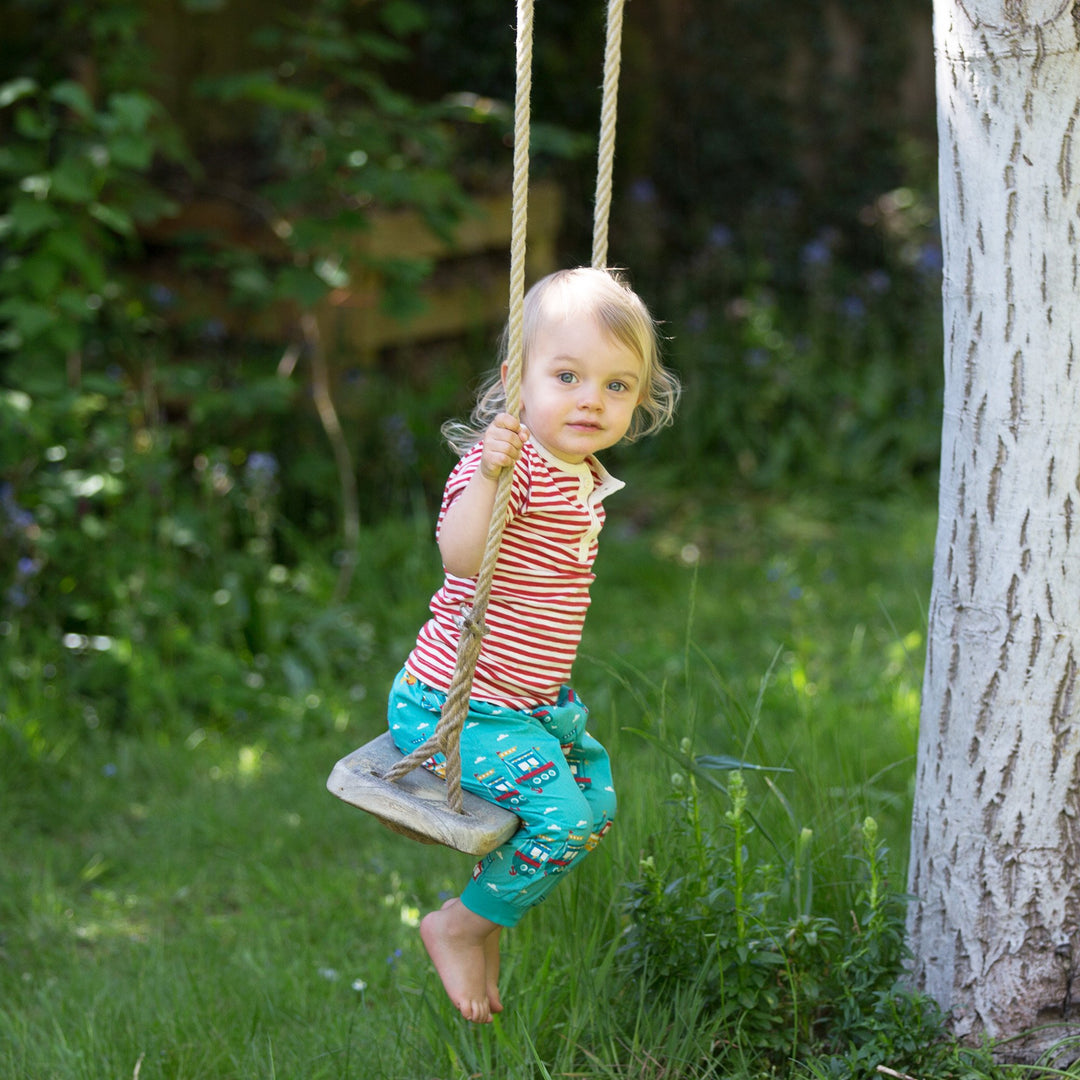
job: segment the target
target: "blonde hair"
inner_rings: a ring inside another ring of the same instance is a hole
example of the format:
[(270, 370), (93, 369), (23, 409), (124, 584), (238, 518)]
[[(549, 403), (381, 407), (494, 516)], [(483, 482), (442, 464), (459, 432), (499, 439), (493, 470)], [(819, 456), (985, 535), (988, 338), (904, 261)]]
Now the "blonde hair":
[[(625, 438), (629, 442), (653, 433), (672, 422), (680, 391), (679, 380), (660, 363), (658, 328), (643, 300), (628, 285), (618, 270), (582, 267), (557, 271), (536, 282), (525, 295), (522, 324), (523, 365), (528, 363), (530, 352), (543, 321), (555, 315), (593, 318), (604, 332), (639, 358), (642, 365), (642, 397)], [(506, 410), (506, 397), (500, 370), (507, 358), (508, 336), (504, 329), (499, 350), (499, 365), (485, 378), (468, 421), (451, 420), (440, 429), (450, 446), (459, 454), (463, 455), (481, 438), (497, 414)]]

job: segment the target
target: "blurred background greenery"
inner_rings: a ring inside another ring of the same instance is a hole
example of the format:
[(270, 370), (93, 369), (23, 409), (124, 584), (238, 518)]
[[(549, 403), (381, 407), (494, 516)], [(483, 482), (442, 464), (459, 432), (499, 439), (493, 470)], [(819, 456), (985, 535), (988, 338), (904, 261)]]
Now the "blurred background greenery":
[[(292, 576), (312, 544), (338, 537), (331, 559), (354, 562), (357, 524), (432, 506), (451, 460), (436, 434), (441, 420), (467, 409), (476, 378), (489, 364), (504, 305), (506, 248), (460, 241), (507, 191), (513, 66), (512, 13), (490, 0), (451, 5), (317, 0), (302, 11), (248, 0), (107, 0), (93, 5), (13, 0), (0, 49), (0, 514), (0, 606), (9, 654), (34, 629), (56, 641), (110, 638), (121, 650), (68, 649), (91, 667), (126, 663), (137, 635), (152, 635), (187, 657), (200, 647), (189, 606), (216, 594), (216, 633), (255, 657), (292, 627), (268, 574)], [(934, 480), (940, 391), (939, 251), (934, 208), (928, 2), (668, 3), (628, 6), (610, 252), (665, 323), (668, 359), (687, 385), (677, 427), (630, 452), (667, 485), (694, 491), (835, 486), (881, 495)], [(552, 207), (534, 220), (531, 272), (588, 261), (603, 8), (553, 2), (540, 8), (535, 37), (533, 174)]]
[[(413, 1031), (420, 983), (413, 916), (462, 876), (447, 853), (419, 855), (321, 792), (323, 770), (382, 726), (380, 699), (414, 636), (439, 573), (430, 524), (451, 459), (437, 429), (468, 408), (505, 316), (514, 8), (507, 1), (281, 0), (6, 0), (0, 42), (0, 777), (0, 992), (8, 1003), (6, 1076), (272, 1076), (274, 1047), (290, 1075), (427, 1077), (489, 1074), (633, 1076), (779, 1075), (785, 1061), (821, 1054), (815, 1075), (862, 1076), (890, 1047), (930, 1075), (990, 1075), (928, 1061), (938, 1023), (927, 1006), (888, 1006), (901, 961), (902, 882), (940, 426), (941, 326), (929, 0), (634, 0), (626, 10), (610, 252), (664, 324), (667, 360), (686, 386), (676, 426), (610, 457), (629, 483), (608, 530), (580, 677), (604, 738), (640, 780), (628, 794), (616, 859), (573, 877), (565, 900), (524, 937), (510, 969), (551, 974), (502, 1033), (463, 1038), (434, 1003)], [(543, 0), (536, 13), (529, 276), (589, 259), (604, 25), (602, 4)], [(797, 770), (792, 780), (747, 778), (757, 833), (742, 871), (760, 932), (748, 945), (744, 908), (726, 892), (747, 828), (721, 782), (713, 809), (692, 783), (695, 751)], [(328, 997), (343, 948), (359, 965), (346, 1010)], [(737, 914), (720, 980), (693, 957), (721, 949), (714, 922)], [(348, 1054), (357, 1018), (385, 1033), (369, 1056)], [(566, 919), (584, 927), (580, 954), (551, 959)], [(594, 972), (603, 1015), (574, 995), (581, 971)], [(98, 985), (118, 1002), (81, 1019), (78, 1003)], [(660, 988), (676, 1013), (643, 1009), (641, 987)], [(869, 813), (893, 852), (892, 893), (877, 842)], [(666, 928), (689, 918), (705, 937), (669, 940)], [(578, 911), (578, 896), (605, 907), (597, 926)], [(693, 1017), (686, 1042), (672, 1041), (671, 1017)]]

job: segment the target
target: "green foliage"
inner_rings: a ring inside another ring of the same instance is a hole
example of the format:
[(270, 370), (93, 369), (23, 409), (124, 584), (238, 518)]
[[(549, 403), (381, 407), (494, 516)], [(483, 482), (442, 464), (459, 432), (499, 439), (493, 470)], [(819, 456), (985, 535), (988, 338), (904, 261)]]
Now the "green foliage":
[[(319, 577), (332, 575), (332, 560), (300, 566), (297, 554), (310, 544), (279, 512), (281, 460), (262, 443), (274, 417), (285, 424), (294, 396), (283, 378), (251, 379), (230, 390), (198, 368), (188, 371), (189, 427), (161, 425), (154, 409), (169, 382), (133, 384), (119, 371), (86, 376), (80, 389), (50, 397), (0, 389), (0, 630), (4, 639), (5, 686), (0, 705), (32, 715), (50, 696), (65, 699), (91, 729), (153, 731), (172, 736), (189, 733), (193, 716), (206, 728), (241, 727), (273, 717), (292, 723), (327, 717), (324, 688), (368, 649), (369, 628), (348, 611), (311, 608)], [(235, 426), (228, 446), (213, 442), (224, 409), (236, 426), (246, 405), (259, 404), (260, 420), (244, 435)]]
[(0, 87), (0, 243), (0, 357), (19, 355), (23, 380), (53, 376), (92, 346), (97, 352), (115, 351), (115, 335), (126, 335), (126, 345), (146, 320), (133, 291), (116, 273), (116, 257), (134, 251), (137, 226), (163, 214), (170, 205), (146, 177), (157, 154), (179, 152), (160, 106), (143, 91), (131, 88), (112, 92), (98, 104), (81, 84), (65, 78), (46, 85), (22, 76)]
[(764, 833), (749, 800), (748, 784), (739, 762), (720, 762), (732, 772), (725, 788), (729, 809), (717, 816), (703, 797), (702, 785), (720, 787), (709, 773), (718, 763), (691, 757), (688, 742), (679, 752), (688, 772), (673, 775), (673, 812), (629, 886), (628, 922), (622, 954), (624, 978), (663, 998), (692, 986), (712, 1020), (720, 1054), (781, 1061), (838, 1055), (848, 1065), (881, 1060), (889, 1046), (904, 1044), (906, 1064), (918, 1072), (921, 1066), (911, 1051), (930, 1056), (943, 1035), (943, 1021), (932, 1005), (897, 988), (906, 953), (903, 941), (904, 903), (887, 885), (887, 854), (873, 817), (863, 820), (854, 896), (842, 885), (847, 917), (821, 913), (813, 882), (812, 831), (804, 826), (786, 850)]
[(370, 207), (416, 209), (434, 233), (444, 236), (472, 205), (452, 174), (456, 146), (451, 119), (462, 110), (450, 105), (422, 103), (391, 85), (384, 72), (409, 59), (401, 40), (427, 21), (423, 7), (405, 0), (379, 5), (376, 23), (345, 0), (317, 0), (297, 15), (285, 13), (258, 26), (253, 41), (267, 62), (259, 68), (201, 81), (201, 93), (238, 117), (249, 117), (250, 145), (257, 158), (246, 166), (253, 181), (252, 192), (283, 250), (267, 253), (231, 250), (233, 287), (238, 301), (259, 304), (287, 301), (309, 309), (333, 289), (346, 287), (365, 272), (380, 274), (384, 307), (401, 318), (416, 312), (418, 284), (431, 272), (430, 260), (365, 255), (357, 240), (368, 226)]
[[(413, 637), (436, 573), (428, 519), (390, 520), (363, 530), (359, 585), (342, 610), (326, 609), (333, 586), (326, 550), (294, 538), (282, 516), (285, 466), (256, 500), (249, 466), (266, 481), (265, 443), (236, 429), (229, 453), (202, 428), (236, 383), (208, 385), (185, 371), (192, 442), (171, 446), (185, 467), (157, 475), (125, 463), (110, 507), (91, 494), (87, 512), (105, 519), (101, 544), (76, 531), (63, 548), (115, 583), (117, 565), (159, 576), (160, 617), (184, 603), (189, 634), (215, 644), (224, 687), (190, 650), (154, 664), (163, 641), (134, 589), (115, 597), (111, 626), (140, 619), (148, 629), (127, 672), (71, 690), (102, 642), (63, 648), (48, 629), (48, 607), (5, 608), (0, 621), (0, 824), (6, 843), (0, 871), (0, 1075), (95, 1080), (102, 1075), (367, 1080), (572, 1077), (669, 1080), (866, 1080), (880, 1064), (922, 1080), (1017, 1080), (1026, 1073), (994, 1066), (988, 1054), (936, 1040), (939, 1018), (924, 999), (890, 993), (900, 915), (881, 836), (896, 850), (907, 826), (911, 738), (904, 642), (922, 618), (911, 588), (928, 566), (934, 508), (914, 499), (852, 515), (842, 502), (834, 534), (788, 500), (783, 513), (716, 517), (710, 538), (674, 514), (631, 538), (612, 528), (590, 618), (591, 648), (632, 674), (621, 677), (587, 654), (578, 670), (594, 728), (618, 764), (618, 824), (596, 853), (504, 940), (502, 988), (507, 1011), (482, 1031), (462, 1024), (444, 993), (416, 933), (419, 916), (461, 888), (471, 864), (453, 852), (407, 842), (329, 796), (322, 785), (332, 762), (380, 729), (385, 690)], [(224, 541), (255, 579), (267, 564), (249, 542), (270, 535), (288, 575), (270, 574), (265, 663), (252, 671), (236, 636), (253, 630), (215, 597)], [(54, 492), (66, 467), (100, 472), (69, 435), (79, 424), (69, 401), (34, 444), (67, 446), (67, 457), (41, 452), (18, 475), (17, 523), (48, 529), (33, 491)], [(142, 526), (138, 492), (157, 483), (155, 519), (182, 519), (197, 532), (185, 548), (159, 543)], [(159, 720), (137, 713), (121, 728), (111, 699), (151, 702), (155, 694), (175, 703)], [(625, 880), (644, 851), (654, 870), (636, 875), (631, 894), (653, 921), (628, 933)], [(628, 977), (628, 940), (656, 940), (644, 978)], [(121, 451), (120, 434), (81, 405), (91, 440)], [(837, 581), (812, 587), (805, 575), (835, 550)], [(762, 686), (758, 649), (773, 655), (779, 639), (791, 645)], [(734, 704), (744, 686), (759, 687), (760, 704), (745, 715)], [(716, 1004), (733, 988), (745, 998), (721, 1025)], [(649, 974), (682, 948), (662, 994)], [(309, 665), (314, 683), (286, 681), (291, 656)], [(726, 691), (699, 648), (721, 661), (734, 689)], [(677, 555), (692, 541), (706, 554), (693, 570)], [(795, 764), (792, 773), (752, 768), (747, 759)], [(690, 916), (690, 949), (683, 926), (658, 922), (664, 913)], [(302, 635), (324, 656), (325, 669), (301, 651)], [(820, 684), (809, 718), (807, 673)], [(88, 572), (79, 585), (102, 604)], [(137, 426), (128, 436), (153, 459)], [(665, 748), (682, 778), (671, 783)], [(870, 805), (880, 833), (865, 824)]]
[(666, 448), (697, 469), (721, 468), (758, 487), (792, 479), (851, 486), (865, 492), (885, 492), (935, 475), (938, 456), (942, 383), (938, 253), (923, 201), (907, 189), (881, 200), (893, 210), (879, 268), (860, 274), (844, 259), (840, 239), (826, 232), (797, 254), (802, 278), (786, 284), (770, 260), (740, 252), (730, 234), (720, 230), (696, 258), (697, 274), (684, 280), (674, 304), (681, 314), (672, 359), (687, 384), (677, 428), (666, 436)]

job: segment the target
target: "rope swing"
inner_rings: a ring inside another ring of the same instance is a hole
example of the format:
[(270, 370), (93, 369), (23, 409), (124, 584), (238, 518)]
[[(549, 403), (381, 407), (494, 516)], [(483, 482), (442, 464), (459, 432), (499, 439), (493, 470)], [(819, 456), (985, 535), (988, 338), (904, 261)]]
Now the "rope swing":
[[(329, 790), (351, 804), (372, 813), (393, 830), (421, 842), (440, 843), (474, 855), (483, 855), (501, 844), (518, 829), (518, 820), (511, 812), (461, 790), (460, 734), (469, 710), (472, 682), (485, 631), (484, 623), (511, 492), (512, 469), (503, 469), (500, 475), (472, 608), (462, 621), (454, 675), (434, 735), (408, 755), (400, 755), (388, 731), (337, 763), (327, 783)], [(523, 317), (529, 171), (530, 106), (533, 41), (533, 0), (517, 0), (517, 12), (511, 239), (506, 390), (506, 411), (518, 416), (523, 365)], [(608, 6), (592, 253), (593, 268), (606, 266), (624, 0), (609, 0)], [(445, 786), (426, 770), (417, 768), (437, 752), (445, 756)]]

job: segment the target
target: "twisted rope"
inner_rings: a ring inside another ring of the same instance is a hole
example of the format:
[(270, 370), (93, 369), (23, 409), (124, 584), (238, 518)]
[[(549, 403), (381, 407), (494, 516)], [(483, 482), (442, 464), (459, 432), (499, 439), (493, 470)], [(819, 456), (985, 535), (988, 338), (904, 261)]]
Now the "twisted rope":
[[(462, 622), (454, 676), (434, 734), (429, 740), (396, 763), (383, 777), (392, 782), (423, 763), (435, 752), (443, 752), (445, 759), (448, 805), (453, 812), (462, 813), (460, 735), (467, 714), (475, 667), (481, 651), (484, 622), (511, 492), (512, 469), (504, 469), (500, 475), (472, 609)], [(506, 411), (516, 416), (519, 412), (522, 367), (523, 311), (527, 215), (533, 16), (533, 0), (518, 0), (511, 251), (506, 391)]]
[(606, 268), (608, 251), (608, 226), (612, 195), (612, 178), (615, 142), (618, 86), (621, 66), (621, 46), (624, 0), (609, 0), (608, 6), (597, 174), (592, 251), (592, 267)]
[[(382, 778), (392, 782), (411, 771), (439, 751), (444, 755), (448, 806), (453, 812), (462, 813), (460, 734), (468, 712), (473, 677), (482, 646), (484, 623), (510, 497), (512, 469), (504, 469), (500, 475), (472, 608), (462, 621), (454, 675), (433, 737), (392, 766)], [(526, 246), (533, 19), (533, 0), (518, 0), (511, 245), (506, 391), (506, 412), (519, 414), (523, 356), (523, 310)], [(608, 8), (592, 255), (592, 267), (606, 267), (608, 222), (610, 214), (623, 11), (624, 0), (609, 0)], [(406, 829), (398, 830), (418, 839), (428, 839)]]

